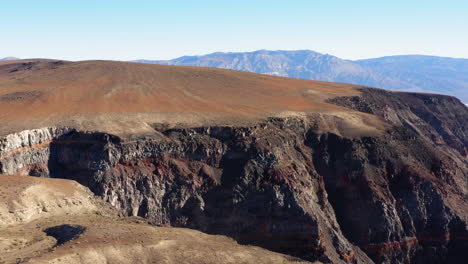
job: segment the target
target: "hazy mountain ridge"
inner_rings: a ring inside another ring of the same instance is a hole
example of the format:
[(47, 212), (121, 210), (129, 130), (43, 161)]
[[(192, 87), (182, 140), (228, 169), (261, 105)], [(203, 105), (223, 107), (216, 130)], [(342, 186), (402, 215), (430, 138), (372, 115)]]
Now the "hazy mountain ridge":
[(20, 58), (12, 57), (3, 57), (5, 58), (0, 58), (0, 61), (8, 61), (13, 60), (17, 60)]
[(439, 92), (445, 93), (457, 96), (466, 102), (467, 101), (466, 91), (468, 88), (468, 59), (462, 59), (430, 56), (416, 55), (408, 55), (404, 56), (394, 56), (363, 60), (356, 61), (356, 63), (364, 67), (371, 69), (379, 74), (385, 75), (391, 78), (398, 79), (409, 85), (414, 89), (421, 88), (428, 91)]
[(310, 50), (286, 51), (276, 51), (260, 50), (251, 52), (224, 53), (220, 52), (199, 56), (185, 56), (171, 60), (138, 60), (134, 62), (173, 65), (184, 65), (222, 68), (288, 77), (326, 81), (351, 83), (394, 90), (414, 91), (446, 94), (456, 96), (464, 102), (468, 102), (468, 59), (460, 59), (419, 55), (403, 55), (361, 60), (345, 60), (331, 55), (318, 53)]

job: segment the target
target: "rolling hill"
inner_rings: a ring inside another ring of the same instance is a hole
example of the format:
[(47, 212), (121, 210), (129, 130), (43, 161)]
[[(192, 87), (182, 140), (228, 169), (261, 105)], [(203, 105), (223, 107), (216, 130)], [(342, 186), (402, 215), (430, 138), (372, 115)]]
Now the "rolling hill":
[[(342, 95), (355, 95), (359, 93), (353, 85), (276, 77), (228, 70), (207, 68), (154, 65), (125, 62), (88, 61), (80, 62), (70, 62), (46, 60), (0, 62), (0, 119), (5, 125), (0, 128), (0, 133), (11, 132), (20, 127), (24, 129), (30, 128), (36, 123), (42, 126), (77, 126), (89, 129), (96, 129), (119, 134), (154, 132), (148, 124), (159, 123), (200, 125), (215, 124), (242, 124), (273, 116), (286, 116), (294, 112), (303, 113), (329, 113), (364, 116), (360, 113), (326, 102), (327, 99)], [(29, 120), (28, 127), (24, 127), (25, 120)]]

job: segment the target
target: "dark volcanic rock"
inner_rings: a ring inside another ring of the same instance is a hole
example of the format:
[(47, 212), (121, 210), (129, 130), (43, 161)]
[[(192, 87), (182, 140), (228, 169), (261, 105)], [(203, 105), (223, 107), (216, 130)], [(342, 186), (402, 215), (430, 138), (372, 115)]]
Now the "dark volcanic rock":
[[(315, 172), (310, 149), (303, 144), (307, 128), (303, 121), (293, 120), (275, 120), (253, 127), (243, 128), (220, 127), (164, 130), (165, 138), (156, 141), (142, 140), (131, 142), (119, 142), (118, 138), (105, 135), (73, 132), (59, 138), (50, 145), (49, 169), (52, 177), (72, 178), (89, 187), (93, 191), (130, 215), (139, 215), (150, 219), (154, 224), (191, 227), (210, 233), (230, 235), (243, 243), (252, 243), (271, 249), (311, 259), (328, 260), (324, 255), (325, 250), (332, 260), (353, 259), (355, 249), (341, 234), (332, 209), (326, 198), (326, 192), (322, 177)], [(363, 261), (368, 258), (361, 252), (359, 256)]]
[(457, 150), (466, 157), (468, 153), (468, 122), (467, 107), (464, 105), (455, 97), (431, 94), (411, 93), (392, 92), (384, 90), (371, 88), (361, 88), (362, 95), (353, 97), (340, 97), (330, 100), (331, 102), (363, 112), (378, 115), (388, 122), (413, 130), (419, 136), (423, 137), (439, 145), (447, 145)]
[[(323, 135), (313, 140), (315, 147), (314, 160), (318, 173), (324, 176), (327, 191), (342, 231), (352, 244), (356, 244), (378, 263), (396, 262), (397, 260), (407, 263), (444, 263), (445, 257), (458, 254), (458, 250), (466, 241), (454, 246), (448, 246), (451, 241), (463, 240), (466, 234), (466, 218), (462, 219), (456, 212), (466, 207), (466, 198), (463, 194), (466, 190), (466, 186), (456, 186), (457, 177), (461, 176), (461, 180), (466, 179), (466, 165), (456, 165), (447, 161), (422, 141), (416, 139), (404, 142), (409, 147), (403, 148), (394, 142), (403, 143), (405, 134), (392, 133), (384, 138), (365, 138), (354, 140), (339, 137), (333, 134)], [(433, 252), (431, 258), (427, 259), (428, 251)], [(458, 204), (459, 208), (451, 208), (451, 204)], [(417, 152), (412, 150), (418, 148)]]
[(462, 263), (467, 257), (467, 182), (468, 172), (466, 159), (468, 110), (452, 97), (391, 93), (373, 89), (363, 91), (362, 97), (336, 98), (334, 103), (380, 116), (394, 127), (376, 136), (345, 137), (331, 133), (318, 132), (315, 118), (276, 118), (248, 127), (210, 127), (163, 129), (156, 125), (160, 137), (124, 140), (112, 135), (96, 132), (82, 132), (71, 129), (36, 130), (10, 136), (1, 142), (0, 169), (2, 173), (15, 173), (75, 179), (118, 208), (125, 210), (128, 214), (147, 217), (153, 224), (190, 227), (210, 233), (229, 235), (241, 242), (254, 244), (307, 259), (338, 263)]

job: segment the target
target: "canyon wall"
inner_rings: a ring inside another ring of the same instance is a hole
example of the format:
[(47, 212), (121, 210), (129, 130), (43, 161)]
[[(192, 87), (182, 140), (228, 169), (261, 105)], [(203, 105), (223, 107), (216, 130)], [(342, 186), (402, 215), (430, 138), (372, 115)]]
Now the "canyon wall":
[(383, 132), (375, 135), (349, 137), (321, 130), (321, 123), (314, 117), (273, 118), (248, 127), (205, 127), (165, 129), (159, 125), (154, 125), (157, 136), (126, 139), (100, 132), (78, 131), (71, 128), (46, 128), (20, 132), (0, 139), (0, 170), (2, 174), (16, 174), (73, 179), (90, 188), (93, 192), (129, 215), (136, 215), (148, 218), (153, 224), (189, 227), (209, 233), (229, 235), (242, 243), (254, 244), (310, 260), (339, 263), (461, 263), (466, 260), (468, 211), (467, 205), (468, 175), (466, 152), (468, 142), (466, 133), (468, 112), (465, 106), (450, 97), (428, 95), (396, 94), (374, 89), (364, 90), (362, 96), (333, 99), (336, 104), (379, 116), (391, 126)]

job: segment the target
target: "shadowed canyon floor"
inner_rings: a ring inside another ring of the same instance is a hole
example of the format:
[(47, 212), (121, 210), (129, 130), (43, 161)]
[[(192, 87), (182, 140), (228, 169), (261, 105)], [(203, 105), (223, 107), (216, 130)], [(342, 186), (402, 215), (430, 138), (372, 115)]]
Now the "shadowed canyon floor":
[[(99, 61), (71, 62), (44, 60), (0, 62), (0, 177), (8, 186), (0, 189), (7, 200), (20, 192), (22, 201), (0, 207), (2, 224), (17, 226), (10, 231), (17, 235), (38, 223), (38, 232), (48, 246), (75, 237), (53, 251), (28, 251), (35, 261), (51, 261), (60, 258), (74, 263), (99, 262), (115, 258), (151, 263), (155, 260), (198, 262), (255, 262), (318, 261), (326, 263), (462, 263), (467, 258), (468, 188), (468, 109), (453, 97), (429, 94), (400, 93), (346, 84), (299, 80), (217, 69)], [(74, 180), (85, 187), (60, 179), (43, 179), (27, 180), (48, 185), (48, 190), (21, 187), (26, 175)], [(71, 185), (86, 192), (85, 186), (98, 198), (89, 198), (70, 191)], [(130, 236), (127, 244), (112, 244), (116, 237), (126, 237), (128, 230), (138, 236)], [(208, 247), (221, 254), (213, 259), (204, 260)], [(240, 243), (263, 247), (240, 246), (228, 238), (203, 234), (226, 235)], [(64, 218), (48, 216), (50, 211), (59, 212)], [(112, 215), (114, 209), (131, 218)], [(80, 216), (68, 218), (72, 211), (80, 211)], [(87, 260), (76, 257), (75, 253), (88, 256)], [(56, 239), (45, 236), (65, 233)], [(264, 249), (287, 254), (273, 253)]]

